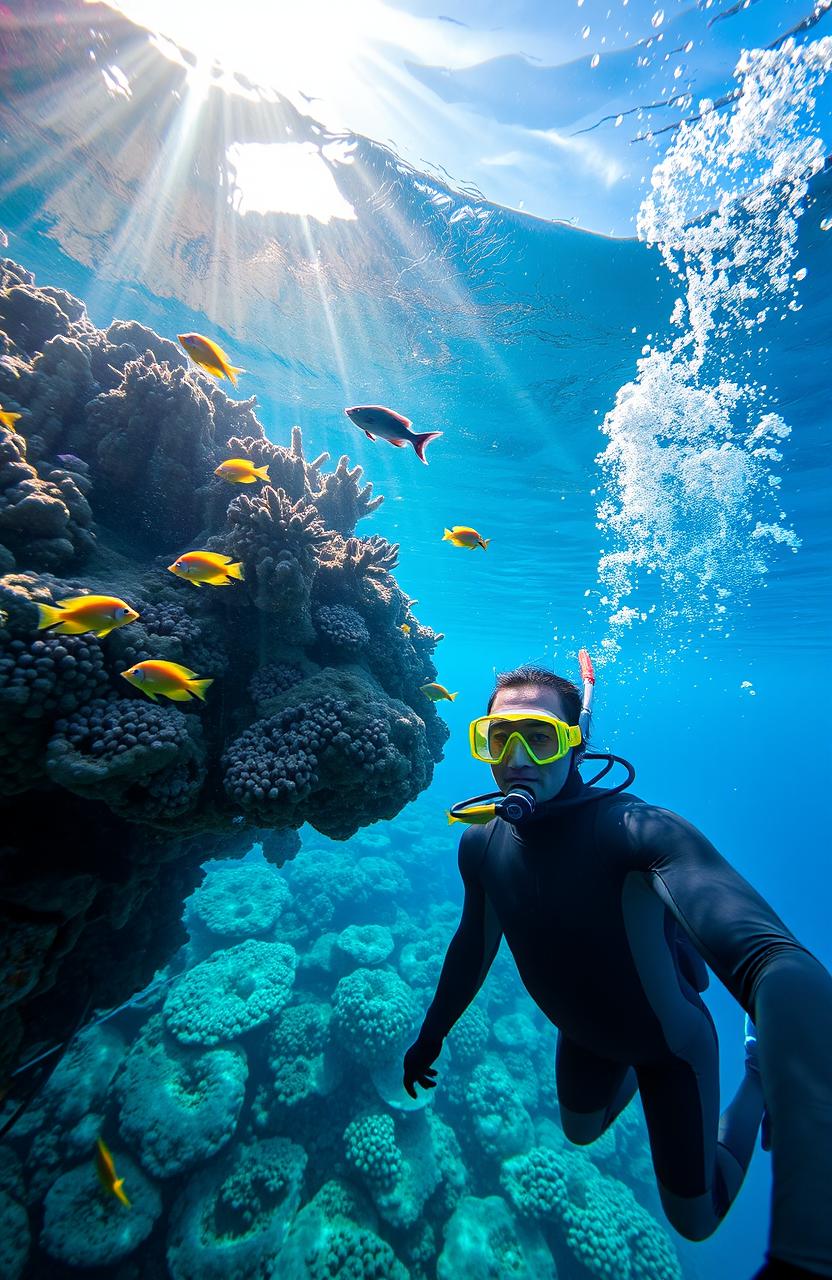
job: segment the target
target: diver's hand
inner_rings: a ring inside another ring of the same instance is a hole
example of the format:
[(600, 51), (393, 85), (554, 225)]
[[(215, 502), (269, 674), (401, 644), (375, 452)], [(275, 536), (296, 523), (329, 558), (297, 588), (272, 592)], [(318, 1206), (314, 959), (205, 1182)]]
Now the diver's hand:
[(441, 1053), (442, 1041), (423, 1037), (421, 1034), (405, 1053), (403, 1065), (404, 1069), (403, 1082), (405, 1090), (414, 1099), (418, 1098), (414, 1085), (418, 1084), (427, 1089), (436, 1088), (436, 1071), (431, 1066)]

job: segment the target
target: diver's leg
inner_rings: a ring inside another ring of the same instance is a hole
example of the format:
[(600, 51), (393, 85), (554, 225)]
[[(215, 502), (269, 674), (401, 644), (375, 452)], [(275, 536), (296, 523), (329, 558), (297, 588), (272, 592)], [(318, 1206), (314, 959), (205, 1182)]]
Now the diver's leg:
[(734, 1200), (751, 1159), (765, 1104), (758, 1073), (746, 1071), (737, 1093), (721, 1118), (719, 1114), (719, 1072), (717, 1035), (706, 1007), (699, 1005), (700, 1016), (682, 1056), (673, 1056), (659, 1063), (636, 1068), (662, 1204), (669, 1221), (686, 1239), (701, 1240), (712, 1234)]
[(631, 1067), (594, 1055), (559, 1032), (556, 1056), (556, 1082), (562, 1129), (569, 1140), (579, 1145), (586, 1145), (596, 1140), (613, 1122), (634, 1096), (637, 1086), (636, 1074)]

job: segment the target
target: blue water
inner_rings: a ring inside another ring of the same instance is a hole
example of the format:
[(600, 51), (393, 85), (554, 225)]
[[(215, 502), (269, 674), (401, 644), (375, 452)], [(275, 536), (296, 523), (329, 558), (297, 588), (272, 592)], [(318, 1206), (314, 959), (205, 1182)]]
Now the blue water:
[[(398, 580), (421, 622), (444, 634), (435, 655), (439, 681), (459, 696), (438, 706), (451, 734), (428, 790), (398, 820), (370, 828), (390, 837), (384, 853), (410, 878), (405, 908), (424, 923), (439, 908), (446, 943), (462, 896), (444, 810), (454, 801), (487, 788), (491, 778), (467, 751), (467, 723), (485, 707), (496, 673), (532, 660), (577, 680), (577, 650), (588, 646), (599, 664), (593, 743), (634, 761), (637, 795), (679, 812), (700, 828), (821, 960), (832, 965), (828, 926), (828, 838), (822, 807), (831, 756), (825, 729), (832, 711), (828, 678), (832, 613), (830, 570), (829, 369), (832, 188), (828, 172), (815, 174), (800, 201), (788, 271), (806, 271), (763, 322), (745, 331), (732, 322), (709, 346), (696, 385), (708, 389), (728, 380), (749, 393), (738, 405), (732, 428), (746, 450), (752, 415), (779, 414), (790, 430), (776, 442), (783, 458), (764, 464), (761, 483), (730, 503), (731, 486), (695, 489), (684, 503), (669, 483), (648, 513), (644, 545), (660, 526), (661, 555), (613, 605), (602, 557), (617, 546), (634, 551), (631, 533), (617, 544), (601, 513), (605, 500), (632, 513), (639, 494), (623, 494), (599, 456), (609, 441), (601, 427), (649, 352), (669, 352), (681, 329), (670, 317), (682, 289), (654, 243), (599, 234), (488, 202), (402, 161), (383, 139), (346, 138), (353, 151), (330, 168), (357, 217), (326, 222), (289, 213), (238, 213), (218, 195), (211, 155), (218, 139), (265, 140), (278, 126), (299, 143), (329, 137), (291, 105), (221, 97), (220, 88), (178, 110), (171, 96), (178, 72), (118, 28), (109, 54), (133, 74), (134, 98), (108, 95), (84, 64), (77, 30), (61, 73), (72, 107), (51, 116), (45, 105), (57, 54), (49, 39), (18, 73), (16, 102), (1, 113), (7, 191), (0, 190), (0, 224), (8, 235), (7, 254), (37, 276), (82, 298), (95, 325), (133, 318), (169, 338), (189, 329), (213, 335), (247, 371), (231, 397), (257, 396), (256, 413), (270, 441), (286, 445), (293, 425), (302, 426), (306, 456), (346, 454), (386, 500), (357, 530), (399, 543)], [(767, 1239), (770, 1157), (757, 1151), (743, 1191), (714, 1238), (694, 1247), (674, 1236), (685, 1277), (734, 1280), (760, 1265)], [(346, 404), (384, 403), (410, 416), (417, 431), (442, 431), (422, 467), (412, 451), (365, 439), (342, 414)], [(742, 1065), (742, 1013), (715, 980), (706, 998), (719, 1031), (723, 1096), (733, 1093)], [(445, 526), (472, 524), (491, 540), (487, 552), (455, 549), (441, 539)], [(159, 1237), (133, 1255), (146, 1270), (106, 1270), (115, 1277), (165, 1275)], [(286, 884), (329, 843), (305, 826), (298, 858), (279, 873)], [(696, 457), (725, 445), (713, 415), (688, 433)], [(767, 544), (762, 565), (751, 532), (758, 521), (787, 531)], [(371, 898), (355, 922), (389, 924), (389, 904)], [(643, 423), (623, 415), (621, 439), (644, 449)], [(649, 465), (681, 438), (647, 436)], [(136, 1010), (109, 1023), (128, 1039), (140, 1033)], [(38, 1251), (25, 1276), (58, 1274)], [(806, 116), (830, 150), (824, 112)], [(532, 1015), (533, 1005), (518, 985), (511, 1008)], [(636, 611), (632, 626), (609, 621), (620, 605)], [(27, 1144), (38, 1131), (30, 1122), (18, 1149), (37, 1164)], [(538, 1024), (543, 1058), (556, 1034)], [(37, 1224), (44, 1186), (28, 1202)], [(778, 141), (784, 155), (800, 141), (795, 133)], [(765, 230), (776, 239), (776, 199)], [(360, 835), (346, 848), (371, 856)], [(341, 1086), (337, 1101), (349, 1112), (349, 1087)]]

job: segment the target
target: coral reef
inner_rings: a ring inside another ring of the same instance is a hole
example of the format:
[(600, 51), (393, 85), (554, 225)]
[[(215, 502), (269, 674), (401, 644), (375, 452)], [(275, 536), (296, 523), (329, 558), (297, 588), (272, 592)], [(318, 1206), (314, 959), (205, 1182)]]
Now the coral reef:
[(339, 1041), (349, 1056), (362, 1063), (373, 1065), (382, 1061), (398, 1048), (414, 1028), (417, 1017), (417, 1008), (410, 989), (394, 971), (360, 968), (338, 981), (334, 997), (334, 1027)]
[(285, 944), (251, 940), (213, 955), (193, 968), (173, 984), (164, 1002), (164, 1026), (183, 1044), (213, 1046), (236, 1038), (266, 1022), (276, 1014), (287, 1001), (294, 979), (296, 956), (293, 948)]
[(130, 1049), (115, 1089), (120, 1102), (120, 1130), (123, 1141), (135, 1151), (145, 1170), (155, 1178), (165, 1178), (194, 1167), (226, 1145), (233, 1137), (244, 1098), (248, 1069), (245, 1053), (237, 1046), (207, 1050), (189, 1049), (165, 1037), (161, 1018), (157, 1015)]
[(299, 1203), (306, 1157), (301, 1147), (285, 1138), (278, 1137), (240, 1146), (192, 1177), (175, 1205), (169, 1231), (167, 1257), (172, 1280), (224, 1280), (231, 1275), (237, 1280), (269, 1280), (277, 1251)]
[[(299, 847), (291, 832), (307, 822), (338, 840), (395, 813), (428, 785), (448, 732), (418, 686), (437, 675), (431, 658), (437, 636), (412, 616), (408, 599), (395, 580), (396, 548), (379, 537), (356, 537), (355, 528), (382, 500), (344, 456), (329, 470), (327, 453), (307, 461), (299, 428), (285, 429), (286, 444), (268, 441), (251, 400), (237, 402), (187, 360), (177, 343), (130, 319), (99, 330), (80, 300), (0, 257), (0, 404), (18, 417), (13, 430), (0, 425), (0, 831), (0, 1072), (34, 1044), (67, 1033), (86, 1003), (120, 1002), (142, 987), (182, 940), (174, 904), (190, 890), (207, 855), (237, 857), (258, 837), (277, 867)], [(38, 606), (82, 594), (115, 594), (137, 611), (139, 619), (104, 637), (40, 632)], [(178, 663), (212, 682), (205, 703), (152, 702), (121, 679), (126, 668), (151, 659)], [(175, 556), (202, 546), (242, 560), (246, 578), (224, 591), (195, 588), (165, 572)], [(242, 492), (214, 474), (229, 455), (269, 467), (270, 482)], [(105, 966), (95, 964), (115, 929), (121, 934)], [(398, 629), (406, 616), (413, 631), (409, 640)]]
[[(543, 1238), (539, 1232), (513, 1220), (505, 1201), (493, 1194), (483, 1199), (464, 1197), (447, 1226), (445, 1244), (437, 1264), (437, 1280), (454, 1280), (462, 1274), (473, 1280), (490, 1280), (494, 1277), (510, 1276), (519, 1280), (555, 1280), (555, 1264)], [(619, 1280), (619, 1272), (609, 1272), (608, 1276), (614, 1276)]]

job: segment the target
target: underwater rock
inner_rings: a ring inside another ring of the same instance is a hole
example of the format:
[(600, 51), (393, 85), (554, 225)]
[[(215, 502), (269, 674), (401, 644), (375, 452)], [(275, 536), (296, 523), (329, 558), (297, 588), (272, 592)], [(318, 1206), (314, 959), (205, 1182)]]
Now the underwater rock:
[(31, 1236), (27, 1212), (23, 1205), (5, 1190), (0, 1189), (0, 1274), (6, 1280), (21, 1280), (25, 1268), (31, 1241)]
[(303, 1148), (281, 1136), (239, 1146), (193, 1176), (175, 1204), (169, 1229), (167, 1257), (172, 1280), (225, 1280), (232, 1275), (236, 1280), (265, 1280), (282, 1272), (272, 1269), (289, 1224), (299, 1205), (306, 1158)]
[[(409, 599), (393, 577), (398, 549), (380, 537), (355, 537), (355, 526), (383, 500), (343, 456), (331, 471), (327, 453), (307, 461), (299, 428), (284, 445), (267, 440), (251, 401), (235, 401), (186, 359), (177, 344), (130, 319), (99, 330), (79, 299), (46, 285), (9, 259), (0, 259), (0, 404), (21, 418), (0, 433), (0, 921), (10, 920), (8, 956), (0, 959), (0, 1068), (25, 1044), (62, 1035), (85, 1007), (120, 1003), (145, 985), (182, 937), (170, 894), (196, 881), (199, 865), (216, 850), (234, 857), (258, 838), (276, 866), (290, 859), (299, 846), (293, 832), (307, 822), (337, 840), (396, 813), (428, 785), (449, 732), (419, 688), (437, 674), (431, 658), (438, 636), (412, 616)], [(118, 595), (138, 611), (139, 619), (104, 637), (40, 632), (38, 606), (85, 593)], [(121, 672), (148, 658), (178, 663), (213, 682), (203, 703), (152, 702), (125, 684)], [(244, 562), (245, 578), (222, 591), (174, 579), (165, 568), (184, 549), (217, 549)], [(270, 483), (244, 494), (213, 472), (230, 455), (269, 467)], [(61, 902), (59, 886), (80, 874), (94, 878), (84, 908)], [(120, 944), (142, 937), (144, 946), (112, 946), (106, 965), (94, 964), (110, 926), (121, 929)], [(151, 899), (165, 902), (163, 929), (146, 910)], [(48, 913), (39, 906), (46, 884), (58, 889)]]
[[(457, 1280), (462, 1274), (470, 1280), (490, 1280), (494, 1277), (511, 1276), (515, 1280), (555, 1280), (555, 1264), (540, 1232), (514, 1220), (504, 1200), (500, 1196), (493, 1195), (480, 1199), (470, 1196), (463, 1199), (447, 1226), (444, 1247), (437, 1263), (437, 1280)], [(624, 1280), (620, 1272), (607, 1272), (618, 1280)]]
[(296, 955), (293, 948), (285, 944), (250, 940), (227, 950), (219, 952), (197, 965), (173, 983), (164, 1003), (164, 1018), (167, 1029), (183, 1044), (213, 1046), (236, 1038), (270, 1020), (287, 1001), (294, 981)]
[(110, 1265), (132, 1252), (147, 1238), (161, 1212), (161, 1201), (158, 1191), (127, 1155), (115, 1150), (113, 1154), (119, 1178), (124, 1177), (124, 1190), (130, 1200), (130, 1208), (126, 1207), (114, 1196), (103, 1193), (92, 1159), (60, 1176), (48, 1190), (44, 1203), (44, 1219), (39, 1245), (55, 1260), (76, 1267), (93, 1267)]
[(165, 1037), (161, 1018), (157, 1016), (148, 1025), (139, 1039), (133, 1044), (118, 1079), (116, 1091), (120, 1104), (119, 1123), (122, 1138), (137, 1155), (144, 1168), (154, 1177), (165, 1178), (194, 1167), (224, 1147), (232, 1139), (244, 1099), (248, 1070), (245, 1054), (238, 1046), (205, 1050), (189, 1049)]

